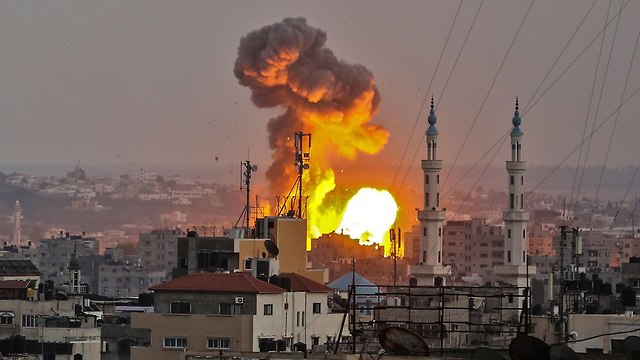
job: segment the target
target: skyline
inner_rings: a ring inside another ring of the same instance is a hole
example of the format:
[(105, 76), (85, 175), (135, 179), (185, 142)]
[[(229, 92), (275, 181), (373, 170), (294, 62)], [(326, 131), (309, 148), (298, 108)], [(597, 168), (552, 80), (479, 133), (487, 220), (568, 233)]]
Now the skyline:
[[(423, 157), (422, 137), (426, 128), (427, 102), (418, 116), (424, 98), (434, 95), (437, 105), (440, 151), (445, 166), (473, 164), (509, 129), (516, 95), (521, 99), (525, 137), (525, 159), (532, 165), (556, 165), (576, 148), (584, 131), (591, 133), (593, 116), (598, 108), (598, 124), (608, 120), (594, 135), (588, 165), (602, 167), (637, 37), (640, 3), (603, 3), (534, 1), (501, 3), (463, 2), (452, 28), (459, 2), (405, 2), (398, 6), (381, 2), (356, 3), (334, 2), (318, 4), (310, 2), (208, 2), (162, 3), (142, 1), (138, 2), (39, 3), (0, 2), (0, 40), (4, 61), (0, 61), (0, 100), (2, 104), (0, 146), (5, 163), (42, 164), (194, 164), (214, 167), (233, 164), (248, 158), (265, 170), (271, 162), (266, 125), (269, 119), (285, 112), (283, 108), (259, 109), (251, 103), (249, 91), (234, 78), (233, 67), (241, 37), (250, 32), (288, 17), (305, 16), (309, 25), (327, 32), (327, 45), (340, 60), (365, 66), (373, 75), (381, 97), (380, 109), (371, 122), (390, 130), (389, 142), (379, 154), (357, 156), (358, 167), (375, 167), (379, 164), (407, 165), (416, 153), (415, 164)], [(620, 113), (606, 166), (621, 167), (634, 161), (627, 155), (640, 153), (640, 143), (634, 140), (640, 125), (632, 119), (640, 109), (640, 100), (634, 92), (640, 84), (638, 60), (633, 61), (625, 97), (631, 96)], [(531, 97), (587, 12), (585, 21), (535, 97)], [(477, 11), (477, 19), (457, 63), (455, 59)], [(498, 166), (509, 154), (503, 145), (491, 165)], [(602, 30), (607, 12), (610, 20), (603, 43), (595, 36)], [(608, 68), (602, 101), (597, 101), (604, 69)], [(433, 75), (450, 28), (452, 32), (437, 72)], [(596, 92), (591, 103), (589, 123), (585, 124), (592, 87)], [(457, 161), (456, 158), (469, 128), (474, 127)], [(593, 88), (596, 63), (602, 46), (598, 75)], [(564, 165), (576, 166), (576, 151)], [(611, 17), (624, 5), (619, 23)], [(610, 63), (608, 57), (614, 31), (616, 35)], [(455, 68), (443, 95), (444, 85), (455, 62)], [(435, 80), (427, 93), (431, 77)], [(548, 92), (543, 92), (557, 79)]]

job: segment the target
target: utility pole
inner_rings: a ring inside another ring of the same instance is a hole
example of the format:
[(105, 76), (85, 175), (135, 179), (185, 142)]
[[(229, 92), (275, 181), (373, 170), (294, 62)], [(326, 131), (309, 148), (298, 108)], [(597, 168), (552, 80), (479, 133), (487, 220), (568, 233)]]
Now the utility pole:
[[(244, 189), (246, 190), (246, 199), (245, 210), (244, 210), (246, 222), (245, 233), (245, 237), (248, 238), (250, 227), (250, 191), (251, 173), (257, 171), (257, 165), (252, 165), (250, 161), (246, 160), (247, 161), (241, 163), (241, 170), (243, 170), (241, 173), (241, 190)], [(244, 179), (244, 188), (243, 185), (243, 181)]]
[[(565, 281), (569, 280), (575, 283), (578, 279), (577, 273), (579, 270), (579, 258), (582, 254), (582, 240), (579, 233), (579, 228), (576, 227), (569, 230), (567, 225), (560, 226), (561, 233), (560, 248), (560, 270), (561, 274), (560, 283), (560, 290), (559, 294), (560, 300), (559, 305), (560, 325), (559, 332), (561, 341), (563, 342), (567, 340), (568, 328), (568, 317), (565, 308), (565, 293), (567, 285)], [(564, 262), (564, 257), (565, 249), (567, 246), (567, 233), (571, 233), (572, 237), (572, 241), (571, 243), (572, 249), (570, 269), (566, 268)]]
[(566, 271), (564, 263), (564, 253), (566, 245), (567, 237), (567, 225), (563, 225), (559, 227), (561, 232), (560, 247), (560, 280), (559, 303), (559, 317), (560, 315), (559, 327), (560, 341), (563, 342), (566, 340), (566, 322), (564, 306), (565, 307), (564, 301)]

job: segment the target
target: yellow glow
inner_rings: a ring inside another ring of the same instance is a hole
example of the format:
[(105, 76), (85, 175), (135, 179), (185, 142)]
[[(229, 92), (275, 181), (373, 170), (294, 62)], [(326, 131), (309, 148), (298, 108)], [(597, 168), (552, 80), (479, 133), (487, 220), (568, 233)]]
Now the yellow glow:
[[(354, 239), (360, 239), (360, 243), (365, 244), (383, 244), (388, 243), (388, 231), (395, 222), (398, 209), (396, 202), (392, 195), (386, 190), (379, 190), (372, 188), (362, 188), (349, 200), (340, 224), (335, 231), (349, 236)], [(388, 246), (385, 246), (386, 253)]]

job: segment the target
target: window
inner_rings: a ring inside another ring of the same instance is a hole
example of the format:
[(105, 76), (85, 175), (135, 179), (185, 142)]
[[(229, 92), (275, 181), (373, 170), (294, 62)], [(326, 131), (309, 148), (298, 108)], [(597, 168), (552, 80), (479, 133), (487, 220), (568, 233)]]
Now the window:
[(509, 262), (510, 264), (511, 260), (511, 251), (509, 251), (511, 250), (507, 251), (507, 262)]
[(164, 347), (167, 348), (186, 348), (187, 346), (187, 338), (185, 337), (165, 337), (164, 340)]
[(190, 304), (189, 302), (171, 302), (170, 307), (170, 313), (175, 314), (189, 314), (191, 313)]
[(219, 314), (230, 315), (237, 315), (241, 314), (241, 305), (231, 304), (220, 304), (219, 306), (220, 310)]
[(524, 185), (524, 178), (525, 177), (521, 176), (521, 185)]
[(207, 341), (207, 348), (212, 349), (230, 349), (230, 342), (231, 344), (230, 338), (208, 338)]
[(523, 209), (524, 200), (523, 199), (523, 194), (520, 194), (520, 208)]
[(438, 173), (437, 178), (437, 184), (441, 183), (440, 182), (439, 179), (440, 181), (439, 175)]
[(511, 193), (510, 196), (510, 209), (514, 209), (514, 206), (515, 198), (513, 193)]
[(423, 229), (423, 236), (427, 236), (427, 229), (425, 226)]
[(511, 238), (511, 229), (509, 229), (508, 228), (507, 233), (508, 238)]
[(429, 193), (426, 193), (425, 196), (425, 204), (427, 208), (430, 206), (429, 199)]
[(313, 303), (313, 312), (314, 314), (318, 314), (322, 312), (321, 307), (321, 303)]
[(526, 229), (523, 229), (523, 238), (526, 238)]
[(22, 315), (22, 327), (26, 327), (31, 328), (38, 327), (37, 321), (39, 316), (35, 315)]
[(300, 326), (300, 311), (299, 311), (297, 312), (296, 313), (296, 326)]
[(429, 184), (429, 175), (425, 175), (425, 183), (428, 184)]
[(436, 206), (440, 207), (440, 194), (438, 191), (437, 196), (437, 202)]
[(264, 304), (264, 315), (273, 315), (273, 304)]
[(514, 176), (510, 176), (510, 185), (514, 185)]
[(5, 313), (0, 314), (0, 325), (6, 326), (7, 325), (13, 325), (14, 323), (14, 316), (16, 316), (12, 313), (5, 312)]

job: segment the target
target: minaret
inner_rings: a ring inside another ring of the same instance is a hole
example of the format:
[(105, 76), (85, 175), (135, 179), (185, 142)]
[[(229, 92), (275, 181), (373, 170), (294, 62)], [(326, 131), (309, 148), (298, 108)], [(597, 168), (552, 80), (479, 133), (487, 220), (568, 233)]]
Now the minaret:
[(74, 252), (72, 253), (70, 261), (67, 268), (69, 272), (69, 277), (68, 294), (80, 294), (84, 292), (81, 285), (81, 267), (77, 257), (77, 241), (74, 245)]
[(424, 175), (424, 198), (423, 209), (418, 211), (418, 219), (420, 223), (420, 248), (418, 264), (411, 267), (411, 275), (418, 280), (418, 285), (432, 286), (437, 276), (443, 280), (450, 268), (442, 265), (442, 237), (445, 212), (440, 206), (440, 196), (439, 187), (440, 177), (439, 173), (442, 167), (442, 160), (437, 160), (437, 145), (438, 131), (435, 125), (437, 121), (434, 108), (434, 100), (432, 96), (430, 112), (428, 119), (429, 126), (426, 132), (427, 146), (427, 159), (422, 161), (422, 168)]
[(20, 247), (21, 243), (21, 221), (22, 217), (20, 204), (18, 200), (16, 200), (13, 216), (14, 228), (13, 240), (16, 247)]
[(502, 213), (505, 226), (504, 257), (503, 266), (496, 267), (496, 273), (502, 280), (515, 286), (524, 287), (529, 285), (527, 277), (535, 275), (535, 267), (527, 267), (527, 223), (530, 215), (524, 210), (524, 176), (526, 165), (522, 155), (522, 141), (523, 133), (520, 127), (521, 122), (518, 99), (516, 98), (515, 112), (512, 120), (513, 128), (510, 135), (511, 139), (511, 159), (506, 162), (506, 169), (508, 173), (508, 209)]

